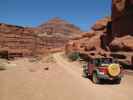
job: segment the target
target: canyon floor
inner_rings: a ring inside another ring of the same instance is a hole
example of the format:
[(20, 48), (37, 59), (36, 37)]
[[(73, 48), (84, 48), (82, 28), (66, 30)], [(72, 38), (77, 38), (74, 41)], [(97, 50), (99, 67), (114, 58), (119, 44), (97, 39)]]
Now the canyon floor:
[(10, 62), (10, 67), (3, 71), (0, 71), (0, 100), (132, 100), (133, 96), (133, 72), (131, 71), (126, 71), (121, 83), (122, 84), (104, 84), (96, 85), (92, 83), (89, 79), (85, 78), (82, 77), (82, 68), (79, 62), (72, 62), (68, 61), (68, 59), (64, 57), (62, 53), (56, 53), (51, 55), (51, 57), (52, 61), (37, 61), (33, 62), (28, 60), (27, 58), (19, 59)]

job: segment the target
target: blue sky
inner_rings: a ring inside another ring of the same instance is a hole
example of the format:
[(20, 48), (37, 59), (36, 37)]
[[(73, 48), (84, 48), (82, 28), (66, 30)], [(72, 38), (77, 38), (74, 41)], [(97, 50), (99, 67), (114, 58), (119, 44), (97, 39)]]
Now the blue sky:
[(110, 15), (111, 10), (111, 0), (0, 0), (0, 22), (5, 23), (18, 25), (25, 26), (35, 27), (41, 24), (54, 17), (59, 17), (68, 21), (78, 26), (83, 30), (87, 31), (95, 22), (95, 21), (104, 17)]

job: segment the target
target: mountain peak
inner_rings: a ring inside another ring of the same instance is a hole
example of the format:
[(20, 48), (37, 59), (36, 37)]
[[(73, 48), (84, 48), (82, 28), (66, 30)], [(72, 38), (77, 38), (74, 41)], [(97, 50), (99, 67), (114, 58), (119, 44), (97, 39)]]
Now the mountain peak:
[(45, 22), (38, 27), (42, 27), (48, 24), (72, 24), (68, 22), (69, 21), (64, 20), (59, 17), (55, 17), (51, 19), (46, 22)]
[(60, 33), (66, 35), (68, 35), (77, 34), (81, 32), (80, 29), (80, 28), (73, 24), (68, 22), (69, 21), (66, 21), (58, 17), (55, 17), (42, 24), (38, 27), (40, 31), (40, 32), (45, 33), (43, 32), (48, 33), (52, 33), (50, 34), (56, 33)]

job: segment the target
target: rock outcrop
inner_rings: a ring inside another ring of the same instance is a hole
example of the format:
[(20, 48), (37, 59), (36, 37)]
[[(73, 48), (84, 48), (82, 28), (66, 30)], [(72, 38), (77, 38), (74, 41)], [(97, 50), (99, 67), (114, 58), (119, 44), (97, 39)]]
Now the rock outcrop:
[(45, 52), (45, 48), (43, 48), (45, 45), (44, 39), (40, 37), (35, 34), (34, 29), (30, 28), (23, 27), (14, 25), (10, 25), (1, 23), (0, 26), (0, 52), (3, 52), (7, 51), (8, 55), (12, 57), (15, 56), (33, 56), (35, 54), (41, 54)]
[(133, 0), (112, 0), (112, 31), (115, 36), (123, 36), (128, 34), (133, 35), (133, 27), (132, 29), (133, 23)]
[(111, 23), (111, 17), (108, 16), (100, 20), (96, 21), (96, 23), (92, 26), (92, 30), (96, 31), (100, 31), (105, 32), (107, 31), (107, 26), (110, 21)]
[[(87, 54), (89, 56), (103, 55), (103, 52), (107, 51), (105, 50), (106, 44), (109, 40), (108, 39), (106, 43), (106, 41), (107, 37), (105, 32), (109, 29), (107, 29), (108, 21), (109, 23), (111, 19), (109, 18), (111, 17), (106, 17), (102, 19), (96, 22), (97, 23), (93, 26), (92, 27), (92, 31), (90, 32), (86, 32), (81, 34), (83, 35), (79, 38), (74, 39), (74, 40), (69, 42), (66, 46), (66, 53), (78, 51), (76, 52), (79, 52), (83, 54)], [(105, 35), (105, 39), (104, 37)]]
[(133, 0), (112, 0), (112, 14), (111, 18), (109, 17), (105, 17), (104, 19), (97, 21), (95, 25), (93, 26), (92, 27), (92, 32), (90, 33), (96, 34), (91, 37), (91, 39), (87, 34), (91, 32), (89, 32), (83, 37), (73, 41), (69, 41), (71, 42), (67, 44), (66, 48), (67, 54), (69, 50), (72, 52), (79, 52), (88, 56), (88, 58), (92, 57), (109, 57), (118, 58), (120, 62), (124, 63), (125, 64), (131, 64), (132, 63), (133, 51), (133, 11)]
[[(131, 59), (133, 55), (133, 36), (129, 35), (128, 34), (124, 36), (118, 37), (113, 34), (111, 29), (112, 23), (109, 16), (105, 18), (96, 22), (97, 23), (93, 26), (92, 27), (92, 31), (90, 32), (83, 33), (81, 37), (70, 41), (68, 43), (66, 46), (66, 52), (67, 54), (71, 54), (71, 52), (80, 52), (80, 54), (84, 57), (89, 59), (95, 57), (110, 57), (117, 58), (122, 64), (126, 64), (130, 65), (132, 61)], [(101, 21), (101, 25), (100, 23)]]
[(67, 22), (58, 18), (55, 18), (43, 24), (38, 27), (34, 28), (17, 26), (16, 25), (12, 25), (1, 23), (0, 24), (0, 54), (7, 52), (7, 55), (12, 57), (17, 56), (28, 56), (43, 55), (47, 54), (49, 52), (55, 52), (64, 50), (65, 45), (68, 41), (70, 39), (76, 37), (74, 36), (80, 35), (80, 29), (72, 24), (70, 24)]

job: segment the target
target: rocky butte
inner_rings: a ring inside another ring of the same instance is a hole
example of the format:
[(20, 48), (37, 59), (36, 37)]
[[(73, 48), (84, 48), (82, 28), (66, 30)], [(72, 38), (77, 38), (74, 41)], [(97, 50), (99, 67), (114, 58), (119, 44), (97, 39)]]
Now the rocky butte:
[(46, 46), (48, 49), (52, 48), (51, 50), (53, 51), (55, 49), (62, 49), (60, 48), (64, 49), (65, 45), (68, 41), (69, 40), (74, 37), (79, 36), (81, 32), (80, 28), (68, 22), (57, 17), (55, 18), (54, 18), (48, 21), (47, 22), (40, 25), (35, 29), (37, 29), (39, 34), (44, 37), (45, 37), (46, 43), (47, 43)]

